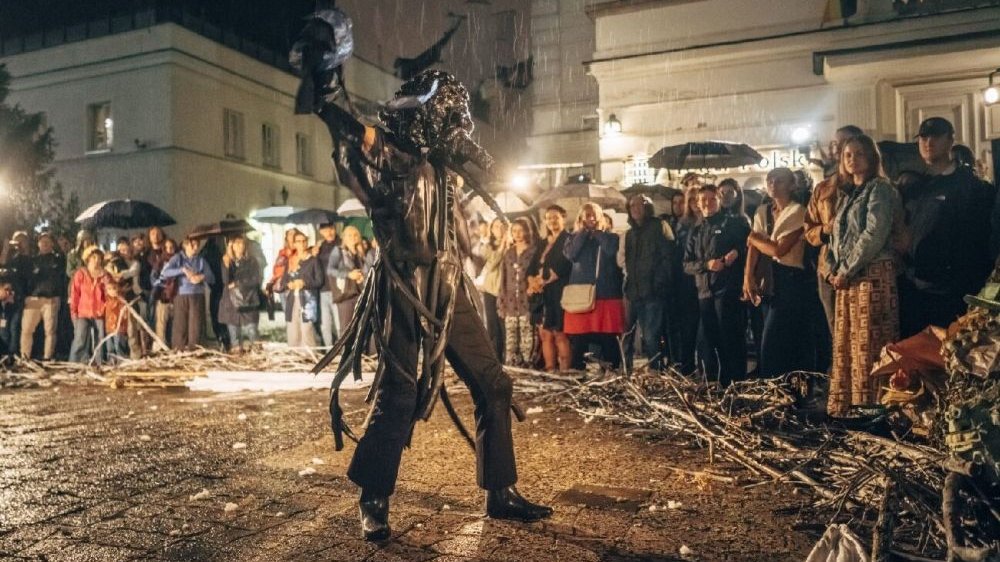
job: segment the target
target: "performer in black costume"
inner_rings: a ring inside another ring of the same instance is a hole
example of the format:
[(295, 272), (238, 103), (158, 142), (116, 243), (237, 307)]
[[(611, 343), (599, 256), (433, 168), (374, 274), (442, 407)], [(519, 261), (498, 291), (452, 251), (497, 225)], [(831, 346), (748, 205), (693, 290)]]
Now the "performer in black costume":
[(511, 430), (512, 384), (497, 358), (470, 293), (475, 290), (461, 268), (463, 254), (469, 251), (469, 239), (459, 206), (463, 185), (492, 201), (481, 188), (480, 176), (492, 173), (493, 159), (469, 137), (473, 127), (466, 88), (451, 75), (440, 71), (427, 71), (406, 82), (380, 115), (385, 128), (366, 126), (332, 101), (342, 93), (339, 70), (353, 48), (349, 20), (339, 9), (319, 9), (309, 20), (289, 59), (303, 74), (295, 111), (316, 114), (327, 124), (333, 140), (335, 164), (341, 184), (349, 187), (369, 211), (381, 253), (364, 283), (354, 317), (335, 346), (314, 369), (319, 372), (342, 350), (341, 362), (332, 387), (330, 409), (336, 449), (343, 448), (342, 434), (355, 438), (343, 420), (338, 397), (340, 384), (349, 373), (359, 379), (362, 352), (373, 337), (380, 357), (369, 400), (374, 402), (347, 474), (361, 488), (360, 511), (363, 534), (369, 541), (389, 538), (388, 509), (404, 447), (409, 443), (416, 420), (428, 418), (438, 396), (470, 444), (473, 440), (460, 424), (442, 385), (445, 358), (469, 389), (475, 405), (477, 482), (486, 492), (486, 510), (489, 517), (530, 521), (550, 516), (552, 509), (526, 501), (513, 486), (517, 479)]

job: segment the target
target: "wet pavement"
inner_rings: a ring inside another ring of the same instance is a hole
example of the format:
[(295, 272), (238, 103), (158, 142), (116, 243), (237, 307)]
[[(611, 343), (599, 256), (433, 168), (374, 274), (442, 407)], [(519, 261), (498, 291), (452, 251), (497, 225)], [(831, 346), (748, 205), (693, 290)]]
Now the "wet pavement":
[[(549, 522), (530, 524), (500, 522), (482, 518), (482, 493), (475, 487), (473, 455), (440, 407), (428, 423), (419, 424), (412, 448), (406, 452), (391, 513), (394, 539), (380, 546), (360, 541), (356, 512), (356, 488), (343, 476), (353, 447), (334, 453), (329, 430), (325, 391), (219, 394), (170, 390), (115, 390), (96, 387), (65, 386), (0, 393), (0, 560), (199, 560), (474, 561), (803, 560), (815, 537), (795, 530), (794, 508), (808, 500), (788, 486), (745, 487), (667, 468), (740, 475), (722, 462), (709, 467), (707, 453), (680, 441), (654, 441), (598, 420), (589, 423), (570, 411), (558, 411), (547, 405), (514, 428), (522, 493), (532, 499), (553, 504), (557, 512)], [(364, 419), (363, 391), (348, 392), (345, 409), (356, 426)], [(466, 394), (453, 397), (462, 416), (471, 421), (471, 404)]]

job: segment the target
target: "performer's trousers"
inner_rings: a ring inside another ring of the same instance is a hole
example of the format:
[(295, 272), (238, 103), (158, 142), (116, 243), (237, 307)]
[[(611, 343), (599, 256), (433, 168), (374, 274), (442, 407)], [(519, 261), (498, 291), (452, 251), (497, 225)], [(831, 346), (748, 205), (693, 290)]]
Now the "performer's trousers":
[[(459, 288), (446, 354), (446, 358), (470, 391), (475, 407), (475, 432), (477, 484), (484, 489), (497, 490), (513, 485), (517, 479), (511, 431), (511, 416), (512, 382), (502, 369), (480, 317), (476, 312), (463, 289)], [(378, 391), (374, 412), (364, 436), (360, 439), (348, 471), (348, 477), (370, 495), (388, 496), (393, 493), (403, 450), (409, 436), (417, 400), (415, 381), (389, 364)], [(391, 333), (389, 347), (402, 364), (416, 372), (419, 348), (419, 332), (418, 315), (404, 298), (394, 293), (392, 300)]]

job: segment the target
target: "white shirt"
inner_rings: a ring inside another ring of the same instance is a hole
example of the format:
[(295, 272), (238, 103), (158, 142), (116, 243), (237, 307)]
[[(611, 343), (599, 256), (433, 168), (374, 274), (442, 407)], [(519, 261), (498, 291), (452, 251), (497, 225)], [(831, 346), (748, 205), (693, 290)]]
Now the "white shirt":
[[(753, 231), (763, 234), (773, 241), (778, 243), (783, 238), (804, 227), (804, 220), (806, 216), (805, 206), (792, 202), (774, 217), (774, 224), (769, 235), (767, 225), (767, 212), (770, 205), (760, 205), (756, 212), (753, 223)], [(804, 248), (804, 239), (800, 239), (783, 257), (773, 258), (775, 262), (791, 267), (804, 268), (803, 258)]]

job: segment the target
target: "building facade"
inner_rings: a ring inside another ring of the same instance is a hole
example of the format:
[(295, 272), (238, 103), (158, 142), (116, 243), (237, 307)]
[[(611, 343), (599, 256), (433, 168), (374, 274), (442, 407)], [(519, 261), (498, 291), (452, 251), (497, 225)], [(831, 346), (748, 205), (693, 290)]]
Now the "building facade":
[[(217, 221), (226, 216), (247, 217), (253, 210), (285, 202), (293, 206), (333, 208), (350, 194), (338, 187), (329, 158), (332, 148), (328, 132), (316, 117), (294, 115), (293, 104), (298, 81), (282, 57), (272, 52), (270, 62), (237, 38), (234, 44), (214, 40), (198, 32), (197, 22), (159, 22), (151, 12), (146, 19), (140, 11), (115, 30), (100, 23), (59, 30), (61, 40), (49, 39), (48, 34), (4, 41), (3, 62), (12, 76), (10, 101), (32, 112), (44, 112), (58, 142), (54, 164), (57, 179), (86, 206), (105, 199), (130, 198), (149, 201), (167, 210), (179, 223), (170, 231), (178, 237), (196, 224)], [(387, 99), (398, 86), (398, 79), (357, 57), (347, 64), (348, 89), (359, 103)]]
[(532, 51), (535, 64), (530, 135), (528, 139), (528, 150), (521, 167), (534, 175), (544, 188), (563, 184), (570, 177), (583, 174), (599, 180), (601, 174), (597, 111), (599, 102), (597, 81), (587, 73), (585, 62), (591, 59), (596, 48), (594, 22), (587, 12), (588, 8), (599, 3), (592, 0), (533, 0), (531, 13)]
[(640, 172), (645, 159), (662, 147), (691, 141), (720, 140), (751, 144), (766, 158), (762, 165), (724, 172), (746, 178), (778, 166), (802, 167), (841, 125), (856, 124), (879, 141), (911, 142), (921, 121), (929, 116), (944, 116), (956, 126), (956, 141), (969, 146), (988, 168), (993, 160), (995, 139), (1000, 137), (1000, 107), (984, 105), (982, 95), (989, 73), (1000, 66), (1000, 2), (971, 0), (902, 1), (898, 0), (859, 0), (856, 13), (843, 19), (838, 0), (757, 1), (703, 0), (619, 0), (591, 6), (588, 12), (595, 24), (595, 53), (585, 64), (599, 85), (598, 116), (604, 124), (613, 113), (622, 126), (620, 135), (602, 135), (599, 143), (601, 179), (621, 186), (649, 179)]

